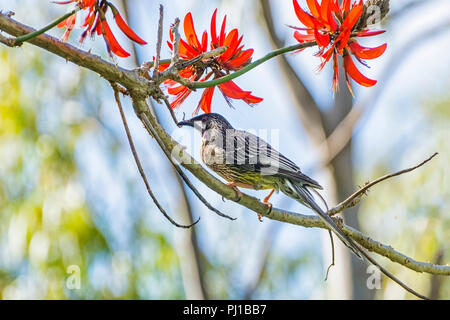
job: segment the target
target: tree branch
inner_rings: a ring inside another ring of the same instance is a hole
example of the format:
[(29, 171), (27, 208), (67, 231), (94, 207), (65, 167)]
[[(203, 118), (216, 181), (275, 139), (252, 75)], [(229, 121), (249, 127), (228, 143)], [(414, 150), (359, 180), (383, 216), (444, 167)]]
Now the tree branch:
[[(243, 193), (241, 197), (237, 196), (234, 189), (226, 185), (210, 174), (185, 151), (183, 147), (173, 140), (157, 122), (151, 117), (148, 119), (159, 138), (171, 154), (178, 162), (212, 190), (219, 194), (225, 198), (233, 201), (245, 207), (270, 219), (310, 228), (316, 227), (326, 229), (327, 228), (320, 218), (316, 216), (309, 216), (296, 213), (277, 208), (268, 209), (266, 205), (258, 199)], [(345, 233), (365, 248), (418, 272), (425, 272), (433, 274), (450, 275), (450, 266), (441, 266), (430, 263), (423, 262), (419, 262), (397, 251), (390, 246), (386, 245), (374, 240), (358, 231), (348, 226), (344, 225), (340, 219), (334, 219)], [(134, 106), (139, 110), (147, 107), (145, 101), (141, 101)]]
[[(133, 91), (138, 95), (147, 96), (152, 93), (146, 79), (140, 76), (137, 72), (128, 70), (115, 65), (104, 60), (97, 56), (76, 48), (70, 44), (62, 42), (57, 38), (44, 34), (38, 36), (29, 40), (28, 43), (35, 45), (79, 66), (89, 69), (100, 75), (107, 80), (119, 83), (128, 89)], [(19, 36), (33, 32), (36, 30), (18, 22), (4, 14), (0, 13), (0, 30), (14, 36)], [(5, 37), (1, 37), (0, 42), (5, 43)]]
[[(155, 91), (150, 82), (136, 73), (113, 65), (104, 61), (98, 57), (94, 56), (63, 43), (48, 35), (41, 35), (30, 40), (31, 43), (43, 48), (79, 65), (90, 69), (108, 80), (120, 83), (128, 90), (132, 98), (134, 108), (137, 115), (145, 125), (150, 134), (157, 140), (166, 155), (172, 156), (203, 183), (212, 190), (226, 198), (234, 201), (245, 207), (270, 219), (306, 227), (315, 227), (327, 229), (324, 223), (316, 216), (308, 216), (276, 208), (268, 209), (266, 205), (255, 198), (244, 194), (238, 198), (233, 188), (229, 187), (210, 174), (187, 153), (182, 146), (172, 139), (155, 119), (151, 113), (145, 100), (146, 96), (151, 96)], [(335, 219), (345, 233), (365, 248), (386, 257), (395, 262), (416, 271), (440, 275), (450, 275), (450, 266), (436, 265), (431, 263), (419, 262), (412, 259), (388, 246), (374, 240), (354, 229), (345, 225), (340, 220)], [(14, 35), (24, 34), (32, 30), (0, 13), (0, 29)], [(379, 179), (385, 180), (387, 178), (383, 177)]]
[(438, 155), (437, 151), (433, 155), (414, 167), (409, 168), (390, 174), (384, 176), (377, 179), (370, 183), (366, 183), (366, 185), (356, 192), (350, 196), (345, 200), (333, 208), (328, 210), (327, 214), (331, 216), (343, 211), (347, 208), (355, 206), (356, 204), (360, 202), (361, 198), (368, 190), (368, 189), (377, 184), (388, 179), (410, 172), (424, 165)]

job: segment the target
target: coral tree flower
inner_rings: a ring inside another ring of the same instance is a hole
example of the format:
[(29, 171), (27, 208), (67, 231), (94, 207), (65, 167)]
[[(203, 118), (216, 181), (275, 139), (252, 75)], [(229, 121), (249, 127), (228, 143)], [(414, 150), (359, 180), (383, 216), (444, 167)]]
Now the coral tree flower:
[[(220, 47), (228, 47), (223, 53), (217, 56), (203, 60), (178, 72), (182, 77), (192, 81), (205, 81), (220, 78), (249, 64), (254, 50), (250, 49), (244, 50), (244, 45), (240, 45), (244, 36), (239, 36), (237, 28), (227, 32), (225, 31), (226, 23), (226, 15), (224, 18), (219, 32), (217, 32), (216, 22), (217, 8), (212, 15), (210, 30), (211, 41), (208, 44), (208, 32), (203, 32), (201, 39), (198, 38), (194, 28), (192, 15), (190, 12), (186, 14), (184, 21), (184, 32), (186, 40), (180, 39), (179, 46), (179, 54), (180, 58), (189, 60), (197, 57), (201, 54)], [(229, 81), (217, 86), (230, 106), (231, 106), (231, 99), (239, 99), (250, 105), (261, 102), (264, 99), (253, 96), (250, 91), (243, 91), (234, 81)], [(172, 109), (180, 106), (190, 94), (192, 90), (171, 80), (166, 80), (165, 83), (168, 87), (168, 93), (174, 97), (171, 103)], [(215, 90), (215, 86), (205, 89), (198, 105), (194, 112), (195, 115), (201, 109), (208, 114), (211, 110), (211, 102)], [(170, 42), (167, 42), (170, 50), (173, 50), (174, 42), (174, 35), (170, 32)], [(166, 69), (169, 65), (161, 65), (159, 69), (161, 71)]]
[[(112, 53), (120, 57), (127, 57), (131, 55), (121, 47), (111, 30), (105, 16), (108, 9), (111, 9), (115, 21), (120, 30), (130, 39), (139, 44), (144, 45), (148, 43), (143, 40), (129, 27), (113, 4), (104, 0), (70, 0), (55, 2), (58, 4), (64, 4), (75, 3), (80, 8), (87, 11), (87, 14), (82, 25), (83, 30), (80, 40), (81, 43), (89, 35), (93, 37), (95, 34), (102, 35), (107, 46), (108, 54)], [(61, 39), (66, 42), (75, 25), (76, 19), (76, 13), (57, 25), (59, 28), (66, 27), (66, 31)]]
[(333, 58), (333, 91), (335, 92), (338, 86), (339, 73), (338, 62), (338, 55), (343, 55), (344, 70), (348, 86), (353, 95), (349, 77), (359, 84), (366, 87), (374, 86), (377, 82), (364, 76), (356, 67), (351, 56), (352, 54), (362, 65), (367, 66), (365, 60), (377, 58), (383, 54), (387, 47), (387, 43), (375, 48), (369, 48), (361, 46), (356, 39), (358, 37), (364, 37), (378, 35), (386, 31), (369, 31), (366, 21), (360, 21), (368, 18), (364, 16), (365, 9), (362, 0), (356, 2), (352, 5), (352, 0), (343, 0), (340, 6), (338, 0), (322, 0), (320, 4), (315, 0), (306, 0), (310, 13), (303, 10), (298, 3), (297, 0), (293, 0), (294, 9), (298, 19), (306, 27), (302, 28), (292, 27), (297, 29), (294, 33), (294, 38), (301, 43), (315, 40), (320, 49), (317, 55), (321, 57), (322, 62), (319, 67), (319, 72)]

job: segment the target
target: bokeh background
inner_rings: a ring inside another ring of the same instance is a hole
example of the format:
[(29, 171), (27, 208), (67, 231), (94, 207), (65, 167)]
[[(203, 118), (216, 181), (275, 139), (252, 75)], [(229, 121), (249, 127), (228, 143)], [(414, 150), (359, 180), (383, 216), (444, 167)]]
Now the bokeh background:
[[(151, 186), (164, 207), (178, 221), (188, 222), (201, 216), (201, 222), (192, 230), (177, 229), (164, 219), (147, 195), (129, 149), (111, 89), (105, 79), (28, 44), (16, 49), (0, 47), (0, 299), (183, 299), (187, 298), (234, 299), (410, 299), (415, 298), (384, 276), (379, 289), (370, 290), (367, 285), (369, 274), (365, 264), (354, 260), (341, 246), (337, 247), (336, 266), (331, 269), (329, 280), (323, 281), (331, 258), (328, 234), (323, 230), (302, 228), (266, 219), (261, 224), (253, 213), (232, 202), (225, 202), (191, 176), (196, 186), (215, 207), (238, 218), (231, 222), (208, 211), (177, 178), (162, 153), (137, 120), (128, 101), (124, 99), (125, 112)], [(232, 110), (218, 93), (213, 98), (213, 110), (224, 115), (237, 128), (279, 130), (280, 150), (326, 187), (325, 197), (330, 204), (336, 204), (369, 179), (419, 163), (437, 150), (439, 156), (421, 169), (376, 186), (357, 208), (344, 212), (346, 221), (376, 239), (417, 260), (445, 264), (450, 262), (450, 68), (450, 3), (446, 0), (392, 0), (390, 17), (382, 24), (387, 33), (362, 42), (370, 47), (388, 42), (388, 51), (363, 73), (380, 81), (374, 89), (355, 86), (355, 99), (348, 94), (343, 81), (339, 92), (334, 98), (331, 91), (331, 66), (316, 75), (318, 59), (313, 57), (314, 49), (271, 60), (237, 80), (238, 84), (265, 100), (254, 108), (238, 101)], [(189, 0), (182, 1), (112, 0), (128, 17), (131, 25), (150, 45), (136, 48), (118, 31), (116, 36), (133, 57), (115, 60), (119, 65), (131, 68), (154, 57), (159, 3), (165, 6), (164, 37), (167, 41), (169, 24), (191, 10), (197, 32), (209, 29), (210, 18), (215, 8), (219, 8), (219, 16), (228, 15), (228, 28), (238, 27), (247, 48), (255, 48), (254, 58), (259, 58), (276, 46), (295, 43), (288, 25), (298, 25), (291, 1)], [(68, 8), (45, 0), (0, 0), (0, 10), (15, 12), (15, 20), (37, 28), (64, 14)], [(376, 257), (379, 262), (414, 289), (433, 298), (450, 299), (450, 278), (417, 273), (381, 257)], [(350, 110), (359, 117), (351, 132), (349, 144), (329, 163), (321, 150), (322, 133), (329, 135)], [(168, 131), (184, 139), (200, 139), (189, 130), (176, 131), (165, 107), (153, 104), (161, 122)], [(309, 211), (281, 194), (272, 198), (275, 206), (303, 213)], [(103, 40), (85, 41), (81, 47), (108, 59)], [(200, 97), (198, 93), (192, 95), (177, 112), (177, 117), (190, 116)], [(313, 105), (318, 106), (323, 118), (322, 127), (301, 117), (301, 110), (309, 114), (315, 110)], [(74, 266), (80, 270), (80, 289), (73, 289), (68, 283)], [(69, 41), (77, 46), (79, 33), (76, 29)], [(49, 32), (59, 38), (64, 31), (55, 28)], [(163, 45), (163, 57), (169, 57), (168, 48)], [(263, 199), (266, 193), (251, 192)]]

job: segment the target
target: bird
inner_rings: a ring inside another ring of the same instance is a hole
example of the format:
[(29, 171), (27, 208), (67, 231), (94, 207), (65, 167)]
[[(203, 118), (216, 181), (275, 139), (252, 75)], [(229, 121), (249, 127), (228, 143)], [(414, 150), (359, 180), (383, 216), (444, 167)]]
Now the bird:
[(178, 127), (187, 126), (194, 127), (200, 131), (202, 136), (201, 157), (206, 166), (227, 181), (229, 186), (235, 190), (239, 199), (243, 195), (237, 187), (259, 190), (271, 190), (268, 196), (262, 201), (272, 209), (272, 205), (268, 201), (275, 191), (279, 191), (296, 200), (303, 205), (311, 209), (320, 217), (327, 227), (335, 233), (338, 237), (358, 258), (362, 259), (359, 249), (356, 245), (316, 203), (310, 190), (316, 189), (323, 190), (322, 186), (318, 182), (304, 174), (297, 165), (279, 152), (261, 138), (247, 131), (234, 129), (232, 125), (221, 115), (216, 113), (206, 113), (178, 122)]

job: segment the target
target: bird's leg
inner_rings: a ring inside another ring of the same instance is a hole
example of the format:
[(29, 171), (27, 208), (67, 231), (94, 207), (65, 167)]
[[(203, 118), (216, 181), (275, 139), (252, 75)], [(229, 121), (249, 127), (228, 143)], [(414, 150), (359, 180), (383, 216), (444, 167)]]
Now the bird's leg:
[(238, 202), (239, 202), (242, 196), (242, 192), (238, 189), (238, 186), (246, 188), (252, 187), (252, 186), (245, 184), (237, 182), (231, 182), (226, 185), (234, 189), (238, 198), (237, 201)]
[[(272, 209), (272, 204), (268, 202), (270, 198), (273, 194), (275, 190), (276, 189), (272, 189), (268, 195), (264, 198), (262, 202), (268, 206), (269, 210), (269, 213)], [(261, 223), (262, 221), (262, 214), (260, 213), (258, 213), (258, 219)]]

